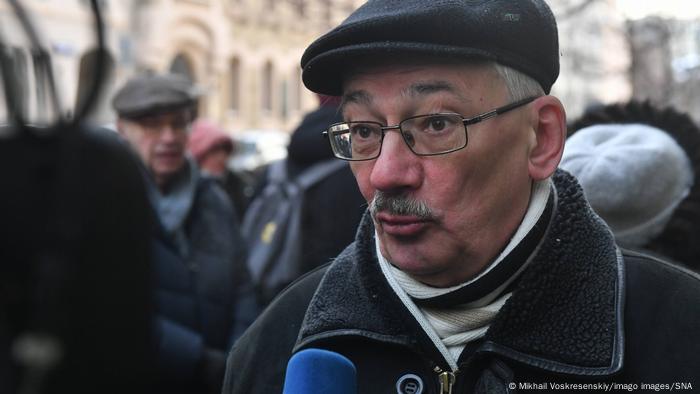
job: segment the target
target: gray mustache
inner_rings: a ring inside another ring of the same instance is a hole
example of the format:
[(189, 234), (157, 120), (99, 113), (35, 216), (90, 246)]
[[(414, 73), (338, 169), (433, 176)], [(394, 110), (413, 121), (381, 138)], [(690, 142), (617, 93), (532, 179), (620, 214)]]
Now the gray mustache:
[(374, 218), (378, 212), (385, 212), (393, 215), (414, 216), (426, 220), (434, 218), (431, 210), (425, 202), (403, 195), (391, 195), (377, 190), (372, 200), (369, 205), (369, 211)]

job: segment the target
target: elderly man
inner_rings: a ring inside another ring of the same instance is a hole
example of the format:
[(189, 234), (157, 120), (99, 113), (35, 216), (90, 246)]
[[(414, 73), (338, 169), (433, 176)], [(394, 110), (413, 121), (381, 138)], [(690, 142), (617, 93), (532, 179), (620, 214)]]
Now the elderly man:
[(156, 276), (156, 313), (155, 326), (160, 374), (157, 378), (157, 392), (219, 392), (223, 378), (225, 353), (256, 315), (256, 305), (245, 262), (245, 249), (232, 206), (215, 181), (201, 176), (195, 164), (185, 154), (190, 127), (193, 120), (195, 99), (189, 82), (181, 76), (149, 74), (132, 78), (114, 95), (113, 106), (118, 115), (117, 129), (137, 153), (144, 165), (144, 177), (159, 226), (154, 232), (154, 257)]
[[(312, 44), (301, 59), (304, 83), (315, 92), (343, 96), (342, 121), (326, 130), (335, 156), (349, 161), (360, 189), (370, 206), (354, 241), (330, 266), (312, 273), (282, 293), (241, 338), (229, 358), (224, 393), (275, 393), (283, 387), (286, 364), (292, 355), (314, 347), (338, 353), (355, 364), (358, 393), (504, 393), (527, 389), (591, 391), (615, 382), (617, 389), (645, 383), (699, 385), (697, 372), (700, 365), (700, 283), (694, 275), (649, 257), (619, 250), (607, 226), (591, 211), (574, 177), (556, 169), (564, 147), (565, 113), (560, 101), (548, 94), (559, 73), (557, 27), (549, 7), (542, 0), (494, 1), (370, 0), (340, 25)], [(287, 388), (294, 392), (293, 378)]]

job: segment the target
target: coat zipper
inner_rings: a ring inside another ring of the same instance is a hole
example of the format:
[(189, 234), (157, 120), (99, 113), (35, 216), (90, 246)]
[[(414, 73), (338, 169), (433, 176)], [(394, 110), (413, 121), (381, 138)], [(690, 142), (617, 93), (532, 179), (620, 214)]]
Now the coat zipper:
[(444, 371), (439, 367), (435, 366), (435, 372), (438, 373), (438, 379), (440, 386), (439, 394), (452, 394), (453, 387), (456, 380), (456, 374), (459, 371), (452, 372), (448, 371)]

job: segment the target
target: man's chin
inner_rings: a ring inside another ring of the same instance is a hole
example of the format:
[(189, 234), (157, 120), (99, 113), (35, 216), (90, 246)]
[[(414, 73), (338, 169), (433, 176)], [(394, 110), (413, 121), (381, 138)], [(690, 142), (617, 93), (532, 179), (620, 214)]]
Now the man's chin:
[(422, 245), (416, 242), (411, 242), (405, 239), (397, 240), (393, 239), (394, 237), (385, 235), (380, 237), (381, 241), (384, 246), (382, 249), (382, 253), (392, 265), (407, 273), (413, 273), (418, 274), (428, 269), (425, 265), (422, 250), (426, 245)]
[(430, 286), (437, 287), (448, 287), (455, 281), (451, 274), (446, 277), (445, 269), (450, 265), (444, 264), (445, 256), (441, 253), (441, 249), (440, 245), (437, 241), (429, 239), (428, 234), (424, 234), (420, 237), (411, 239), (401, 238), (397, 238), (383, 234), (379, 234), (382, 255), (395, 267), (415, 279)]
[(157, 181), (158, 183), (163, 184), (167, 183), (175, 177), (181, 171), (183, 167), (185, 162), (183, 161), (178, 165), (174, 164), (172, 165), (163, 165), (155, 166), (151, 169), (153, 176)]
[(186, 161), (182, 160), (168, 160), (157, 163), (153, 166), (153, 172), (159, 176), (166, 177), (176, 175), (183, 167)]
[(435, 272), (435, 268), (426, 266), (426, 264), (415, 260), (415, 259), (407, 260), (400, 259), (396, 262), (392, 261), (392, 265), (406, 274), (415, 280), (420, 282), (426, 285), (438, 288), (449, 287), (449, 285), (445, 279), (440, 276), (443, 276)]

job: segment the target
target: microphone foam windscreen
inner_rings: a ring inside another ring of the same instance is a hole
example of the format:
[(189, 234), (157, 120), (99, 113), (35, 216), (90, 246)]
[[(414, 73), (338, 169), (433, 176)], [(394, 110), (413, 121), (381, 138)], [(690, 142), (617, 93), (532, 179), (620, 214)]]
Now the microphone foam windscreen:
[(357, 394), (356, 369), (351, 361), (339, 353), (318, 349), (306, 349), (297, 353), (289, 360), (286, 373), (283, 394)]

